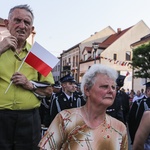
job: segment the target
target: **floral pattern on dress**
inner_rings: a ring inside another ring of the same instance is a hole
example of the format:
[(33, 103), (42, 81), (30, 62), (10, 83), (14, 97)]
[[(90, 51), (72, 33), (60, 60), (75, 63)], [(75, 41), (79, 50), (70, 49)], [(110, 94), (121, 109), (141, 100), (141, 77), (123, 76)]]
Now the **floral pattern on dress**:
[(127, 131), (125, 126), (123, 123), (108, 115), (106, 115), (106, 118), (103, 123), (102, 123), (97, 127), (93, 129), (87, 126), (81, 114), (80, 108), (74, 108), (76, 109), (72, 109), (64, 110), (57, 115), (52, 123), (41, 140), (39, 144), (40, 148), (43, 150), (96, 150), (128, 150), (128, 146)]

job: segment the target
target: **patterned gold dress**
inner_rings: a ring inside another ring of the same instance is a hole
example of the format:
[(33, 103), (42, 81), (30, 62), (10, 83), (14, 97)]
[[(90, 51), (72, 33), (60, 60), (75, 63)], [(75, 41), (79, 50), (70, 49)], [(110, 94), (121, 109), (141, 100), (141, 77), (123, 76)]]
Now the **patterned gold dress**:
[(39, 147), (43, 150), (128, 150), (128, 144), (127, 131), (126, 127), (123, 123), (112, 117), (108, 115), (106, 115), (106, 117), (105, 121), (95, 128), (94, 129), (87, 126), (81, 114), (81, 108), (74, 108), (72, 109), (64, 110), (59, 113), (55, 118), (45, 134), (41, 140), (39, 144)]

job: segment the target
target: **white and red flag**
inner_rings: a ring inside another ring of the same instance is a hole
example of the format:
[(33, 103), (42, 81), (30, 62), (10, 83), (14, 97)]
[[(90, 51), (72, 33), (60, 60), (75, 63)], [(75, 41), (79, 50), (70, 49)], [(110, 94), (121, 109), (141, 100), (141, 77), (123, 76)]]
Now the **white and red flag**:
[(36, 42), (35, 42), (25, 59), (24, 61), (35, 69), (41, 74), (46, 77), (51, 71), (59, 61), (59, 59), (52, 54)]
[[(35, 42), (31, 49), (28, 53), (24, 60), (22, 62), (20, 66), (17, 71), (18, 72), (19, 72), (24, 62), (28, 63), (31, 66), (35, 69), (41, 74), (46, 77), (59, 61), (59, 59), (52, 54), (36, 42)], [(12, 83), (12, 81), (11, 81), (5, 92), (5, 94), (6, 94), (10, 87)]]

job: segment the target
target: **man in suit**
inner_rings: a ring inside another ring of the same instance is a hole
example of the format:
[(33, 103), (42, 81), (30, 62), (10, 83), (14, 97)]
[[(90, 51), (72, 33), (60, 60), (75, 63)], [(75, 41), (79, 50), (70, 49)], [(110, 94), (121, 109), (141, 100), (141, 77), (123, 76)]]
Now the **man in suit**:
[(72, 74), (67, 74), (67, 75), (61, 78), (60, 80), (62, 88), (62, 91), (56, 95), (56, 97), (51, 101), (50, 108), (50, 115), (51, 123), (52, 121), (59, 112), (65, 109), (74, 108), (82, 106), (85, 104), (85, 101), (82, 95), (77, 93), (76, 91), (75, 93), (75, 84), (76, 82), (73, 76), (70, 75)]

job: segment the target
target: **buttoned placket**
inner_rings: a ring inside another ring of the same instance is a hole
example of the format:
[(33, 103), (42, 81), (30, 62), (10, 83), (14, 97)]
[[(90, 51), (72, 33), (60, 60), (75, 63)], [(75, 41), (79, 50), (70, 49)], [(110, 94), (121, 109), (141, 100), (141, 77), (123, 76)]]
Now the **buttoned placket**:
[(69, 98), (70, 104), (71, 108), (73, 105), (73, 101), (72, 97)]

